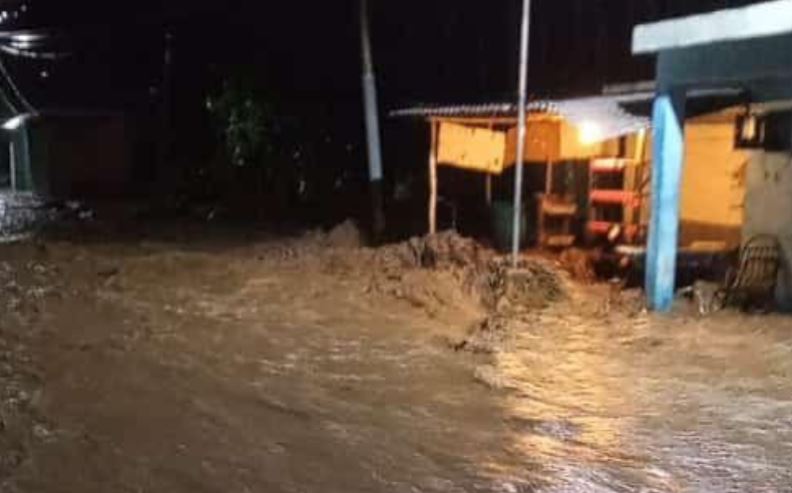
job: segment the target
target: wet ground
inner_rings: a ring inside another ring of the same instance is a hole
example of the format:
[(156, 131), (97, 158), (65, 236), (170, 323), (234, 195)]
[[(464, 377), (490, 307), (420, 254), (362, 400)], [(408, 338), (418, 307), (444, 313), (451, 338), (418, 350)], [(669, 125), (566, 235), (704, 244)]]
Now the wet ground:
[(783, 317), (721, 313), (705, 319), (684, 313), (656, 318), (641, 312), (632, 299), (566, 281), (568, 297), (543, 309), (513, 309), (500, 316), (498, 342), (482, 353), (458, 343), (487, 316), (449, 272), (411, 272), (383, 278), (359, 266), (362, 257), (296, 251), (289, 244), (113, 242), (90, 244), (55, 241), (0, 246), (0, 419), (0, 492), (474, 492), (791, 491), (792, 479), (792, 321)]

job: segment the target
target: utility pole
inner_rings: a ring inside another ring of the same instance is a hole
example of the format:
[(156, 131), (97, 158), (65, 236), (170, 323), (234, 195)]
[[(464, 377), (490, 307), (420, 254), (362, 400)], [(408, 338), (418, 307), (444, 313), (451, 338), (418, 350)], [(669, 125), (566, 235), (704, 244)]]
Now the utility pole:
[(360, 0), (360, 20), (362, 59), (362, 79), (364, 103), (364, 111), (367, 139), (369, 180), (370, 195), (372, 208), (373, 232), (375, 237), (379, 237), (385, 230), (385, 220), (383, 210), (383, 171), (376, 89), (376, 84), (371, 51), (371, 45), (369, 27), (368, 0)]
[(527, 87), (529, 52), (530, 26), (530, 14), (531, 0), (523, 0), (520, 52), (519, 60), (518, 111), (518, 132), (515, 167), (515, 181), (512, 253), (512, 267), (517, 268), (520, 248), (522, 209), (523, 165), (525, 150), (526, 133)]

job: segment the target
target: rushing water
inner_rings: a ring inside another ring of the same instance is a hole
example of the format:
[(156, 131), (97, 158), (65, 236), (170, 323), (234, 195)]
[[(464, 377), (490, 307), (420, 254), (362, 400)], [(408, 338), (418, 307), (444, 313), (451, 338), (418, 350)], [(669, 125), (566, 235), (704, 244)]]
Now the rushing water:
[(709, 319), (617, 318), (600, 320), (560, 314), (547, 316), (533, 329), (520, 334), (514, 350), (499, 355), (497, 367), (506, 376), (508, 410), (513, 420), (523, 424), (523, 430), (515, 435), (511, 447), (541, 464), (546, 483), (541, 489), (545, 491), (735, 491), (792, 491), (792, 320), (781, 317), (756, 317), (722, 314)]
[[(506, 351), (498, 353), (490, 363), (437, 348), (426, 348), (402, 339), (312, 340), (316, 347), (293, 356), (296, 369), (302, 357), (313, 357), (311, 372), (325, 382), (308, 394), (318, 396), (327, 419), (325, 429), (346, 453), (355, 483), (362, 491), (645, 492), (700, 492), (791, 491), (792, 483), (792, 359), (792, 321), (786, 318), (719, 314), (711, 318), (595, 317), (565, 314), (562, 309), (541, 316), (526, 325)], [(474, 366), (479, 383), (472, 382), (459, 367), (459, 361)], [(337, 476), (324, 486), (339, 485)]]
[[(215, 260), (223, 269), (199, 268), (208, 256), (166, 253), (158, 257), (148, 253), (120, 265), (123, 290), (102, 289), (101, 305), (65, 295), (46, 307), (49, 332), (41, 339), (45, 399), (41, 411), (55, 430), (50, 439), (33, 442), (31, 458), (19, 472), (19, 491), (320, 492), (507, 492), (705, 492), (792, 491), (792, 318), (719, 313), (707, 318), (600, 313), (564, 302), (515, 323), (501, 352), (484, 356), (453, 350), (429, 336), (442, 319), (424, 320), (397, 303), (382, 305), (365, 301), (355, 280), (348, 285), (325, 284), (316, 273), (300, 276), (297, 270), (278, 275), (245, 261), (239, 278), (253, 280), (243, 289), (234, 289), (236, 277), (226, 272), (227, 255)], [(64, 253), (78, 273), (81, 257)], [(97, 279), (95, 264), (87, 262), (89, 279)]]

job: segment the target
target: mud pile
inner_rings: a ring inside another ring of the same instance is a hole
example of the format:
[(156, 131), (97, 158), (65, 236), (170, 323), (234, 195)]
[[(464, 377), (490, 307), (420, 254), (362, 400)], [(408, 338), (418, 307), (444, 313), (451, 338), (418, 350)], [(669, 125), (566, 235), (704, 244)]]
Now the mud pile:
[(326, 235), (325, 241), (331, 248), (358, 248), (362, 247), (364, 243), (363, 236), (356, 224), (351, 220), (347, 220), (332, 228)]
[(378, 265), (387, 272), (415, 269), (452, 273), (464, 290), (477, 299), (489, 311), (502, 311), (506, 305), (517, 305), (527, 308), (540, 308), (563, 297), (564, 291), (559, 277), (550, 264), (537, 259), (521, 259), (517, 269), (512, 269), (509, 259), (498, 255), (493, 251), (485, 248), (472, 239), (462, 237), (452, 231), (439, 234), (415, 238), (403, 243), (382, 248), (377, 251)]
[(540, 309), (565, 296), (563, 284), (555, 267), (540, 259), (522, 259), (517, 269), (512, 269), (510, 261), (471, 239), (463, 237), (454, 232), (444, 232), (439, 234), (412, 238), (403, 242), (372, 249), (331, 249), (323, 254), (323, 268), (335, 275), (358, 277), (366, 283), (365, 292), (404, 300), (432, 315), (444, 311), (460, 310), (475, 311), (480, 318), (507, 311)]
[(431, 314), (443, 307), (459, 310), (476, 306), (479, 311), (478, 321), (459, 338), (447, 341), (453, 349), (488, 354), (503, 349), (527, 316), (567, 297), (566, 291), (559, 268), (544, 258), (521, 258), (516, 269), (512, 267), (511, 260), (483, 247), (475, 241), (452, 232), (415, 238), (405, 242), (380, 248), (374, 252), (376, 273), (373, 277), (373, 290), (407, 300), (414, 305), (425, 309)]
[(472, 239), (463, 237), (452, 231), (412, 238), (406, 241), (374, 248), (359, 247), (363, 237), (350, 220), (326, 232), (311, 231), (286, 242), (282, 241), (266, 246), (259, 253), (263, 260), (299, 269), (314, 268), (325, 274), (362, 283), (365, 294), (384, 296), (402, 300), (433, 315), (445, 310), (475, 310), (481, 317), (517, 311), (539, 309), (565, 297), (565, 289), (557, 267), (544, 259), (536, 258), (524, 258), (514, 270), (509, 258), (501, 256)]

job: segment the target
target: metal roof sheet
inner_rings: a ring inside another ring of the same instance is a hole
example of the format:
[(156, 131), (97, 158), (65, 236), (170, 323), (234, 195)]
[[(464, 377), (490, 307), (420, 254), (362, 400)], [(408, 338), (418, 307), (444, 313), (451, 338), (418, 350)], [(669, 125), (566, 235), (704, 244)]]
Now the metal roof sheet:
[(650, 95), (647, 100), (644, 95), (634, 95), (630, 96), (604, 96), (564, 100), (557, 103), (561, 116), (574, 125), (581, 127), (588, 125), (595, 130), (591, 138), (597, 141), (602, 141), (637, 132), (651, 127), (651, 121), (649, 117), (628, 112), (621, 103), (634, 103), (652, 99)]
[[(633, 133), (650, 127), (651, 123), (649, 116), (651, 104), (656, 92), (647, 86), (646, 90), (590, 96), (586, 97), (552, 100), (536, 100), (527, 104), (528, 113), (540, 113), (557, 115), (578, 126), (588, 124), (596, 125), (601, 141)], [(517, 117), (518, 104), (514, 103), (492, 102), (493, 103), (450, 105), (446, 106), (434, 105), (423, 105), (400, 109), (390, 112), (390, 117), (447, 118), (490, 118)], [(745, 93), (742, 89), (732, 88), (693, 89), (688, 92), (688, 100), (694, 103), (703, 103), (705, 110), (698, 113), (717, 111), (734, 104)]]
[[(492, 102), (490, 103), (450, 105), (422, 105), (394, 110), (388, 114), (392, 117), (485, 117), (508, 116), (516, 116), (518, 105), (514, 103)], [(536, 100), (528, 103), (526, 107), (527, 111), (537, 113), (557, 113), (554, 102), (549, 100)]]
[[(653, 94), (648, 92), (638, 94), (598, 96), (563, 100), (539, 100), (530, 102), (527, 106), (527, 112), (558, 115), (576, 125), (596, 124), (598, 139), (604, 140), (638, 131), (649, 127), (650, 123), (648, 117), (632, 115), (622, 108), (620, 104), (647, 101), (651, 101)], [(484, 104), (441, 106), (421, 106), (397, 110), (390, 113), (392, 117), (452, 118), (497, 117), (517, 117), (518, 104), (512, 103), (486, 103)]]

